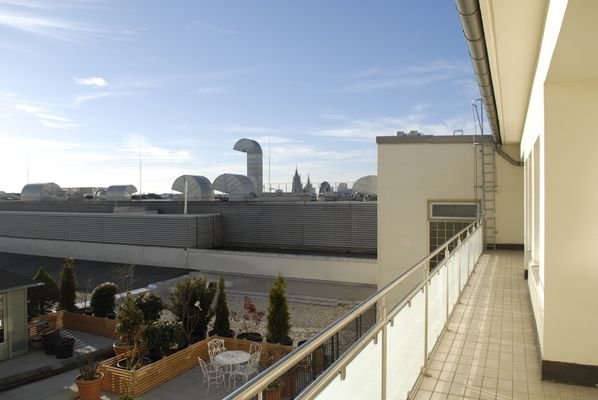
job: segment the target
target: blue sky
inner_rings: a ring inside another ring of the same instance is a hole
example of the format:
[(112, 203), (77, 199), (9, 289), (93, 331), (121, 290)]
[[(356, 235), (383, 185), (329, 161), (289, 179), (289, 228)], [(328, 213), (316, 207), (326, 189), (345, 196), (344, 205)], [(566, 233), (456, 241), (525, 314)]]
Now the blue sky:
[(174, 179), (183, 173), (204, 175), (212, 180), (222, 173), (245, 173), (245, 156), (231, 149), (236, 140), (245, 137), (259, 140), (264, 151), (264, 183), (268, 181), (267, 157), (271, 157), (271, 183), (290, 182), (297, 164), (305, 181), (308, 173), (313, 181), (353, 181), (362, 176), (376, 173), (376, 136), (391, 135), (398, 130), (417, 129), (429, 134), (452, 134), (453, 129), (473, 130), (470, 100), (479, 97), (466, 47), (453, 1), (422, 0), (414, 1), (188, 1), (0, 0), (0, 168), (0, 190), (19, 192), (29, 176), (29, 182), (53, 181), (64, 187), (139, 183), (139, 159), (141, 154), (143, 192), (169, 192)]

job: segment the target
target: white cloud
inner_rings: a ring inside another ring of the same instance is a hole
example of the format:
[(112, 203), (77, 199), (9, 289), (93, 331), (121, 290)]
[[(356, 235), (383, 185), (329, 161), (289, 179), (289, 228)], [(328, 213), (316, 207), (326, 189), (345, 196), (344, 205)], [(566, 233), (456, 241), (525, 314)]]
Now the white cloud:
[(14, 109), (28, 113), (37, 113), (42, 112), (45, 110), (43, 108), (36, 106), (24, 104), (16, 104)]
[(343, 87), (339, 92), (356, 93), (360, 93), (378, 90), (393, 89), (405, 87), (418, 87), (447, 81), (449, 82), (466, 76), (471, 73), (469, 65), (465, 62), (448, 60), (437, 60), (428, 63), (403, 66), (396, 68), (386, 68), (372, 67), (360, 72), (349, 78), (350, 82)]
[(84, 25), (79, 23), (65, 20), (32, 14), (11, 14), (4, 12), (0, 16), (0, 26), (11, 28), (19, 31), (55, 39), (72, 42), (79, 38), (100, 37), (106, 36), (103, 30)]
[(144, 136), (137, 134), (125, 136), (123, 142), (123, 146), (118, 150), (128, 156), (125, 157), (130, 158), (137, 159), (141, 156), (142, 159), (150, 159), (154, 161), (184, 162), (191, 159), (191, 153), (187, 150), (172, 149), (151, 144)]
[(203, 94), (219, 94), (224, 93), (224, 89), (219, 87), (203, 87), (195, 90), (194, 93), (202, 95)]
[(104, 78), (96, 76), (92, 77), (82, 78), (73, 78), (75, 82), (79, 85), (95, 87), (99, 88), (101, 87), (105, 87), (109, 86), (109, 84)]
[(386, 117), (363, 119), (355, 119), (339, 127), (318, 130), (314, 132), (317, 135), (348, 139), (367, 140), (371, 140), (378, 136), (395, 135), (398, 130), (406, 131), (413, 130), (417, 130), (425, 134), (444, 135), (452, 134), (453, 130), (458, 129), (462, 129), (466, 132), (471, 132), (473, 129), (473, 124), (469, 115), (459, 115), (439, 121), (429, 121), (429, 116), (419, 113), (398, 117)]
[(214, 25), (205, 23), (200, 21), (193, 21), (187, 26), (188, 30), (199, 29), (215, 33), (227, 35), (235, 35), (239, 32), (237, 30), (219, 27)]
[(77, 127), (78, 125), (72, 122), (72, 120), (63, 116), (53, 114), (49, 112), (44, 108), (38, 106), (27, 104), (15, 104), (15, 109), (30, 114), (34, 115), (42, 125), (49, 128), (58, 129), (63, 129), (68, 128)]
[(109, 92), (100, 92), (102, 93), (98, 93), (87, 95), (83, 95), (77, 96), (74, 100), (74, 104), (77, 105), (90, 101), (98, 99), (109, 96), (112, 94)]
[(54, 129), (63, 129), (75, 127), (80, 126), (78, 125), (73, 123), (67, 122), (57, 122), (45, 120), (41, 119), (40, 122), (43, 126)]
[(275, 132), (271, 129), (266, 127), (260, 126), (249, 125), (233, 124), (229, 124), (227, 125), (221, 126), (215, 129), (221, 132), (234, 133), (239, 133), (260, 134), (267, 134)]

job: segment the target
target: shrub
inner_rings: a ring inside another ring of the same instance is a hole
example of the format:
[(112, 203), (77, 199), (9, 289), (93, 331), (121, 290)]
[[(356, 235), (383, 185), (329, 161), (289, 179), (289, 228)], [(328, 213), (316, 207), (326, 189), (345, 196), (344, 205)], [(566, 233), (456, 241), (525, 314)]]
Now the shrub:
[(185, 338), (185, 333), (183, 329), (183, 324), (179, 321), (156, 321), (147, 326), (144, 335), (148, 350), (159, 349), (164, 354), (171, 352), (184, 346)]
[(55, 279), (47, 273), (43, 267), (40, 267), (36, 274), (34, 275), (33, 280), (40, 283), (43, 283), (44, 285), (31, 288), (28, 289), (28, 295), (31, 306), (31, 311), (34, 313), (45, 313), (47, 309), (50, 305), (59, 301), (60, 299), (60, 291), (57, 283)]
[(135, 297), (135, 302), (138, 308), (142, 311), (145, 324), (149, 324), (159, 319), (161, 312), (164, 308), (164, 304), (160, 297), (150, 292), (147, 292)]
[(135, 338), (141, 327), (144, 321), (142, 311), (137, 306), (133, 297), (129, 294), (127, 294), (121, 304), (119, 305), (116, 316), (116, 323), (115, 328), (116, 332), (119, 336), (120, 340), (125, 342), (130, 345), (135, 343)]
[(76, 279), (74, 269), (74, 259), (70, 258), (66, 258), (62, 266), (60, 277), (60, 308), (71, 312), (76, 310), (75, 300), (76, 302)]
[(281, 343), (286, 344), (288, 341), (288, 336), (290, 328), (289, 318), (290, 319), (286, 297), (285, 293), (287, 285), (286, 281), (283, 276), (279, 274), (276, 278), (271, 288), (269, 298), (267, 333), (267, 341), (273, 343)]
[(226, 298), (225, 289), (225, 280), (221, 277), (218, 283), (218, 293), (216, 301), (215, 311), (215, 315), (214, 330), (215, 334), (224, 337), (231, 337), (231, 333), (229, 315), (229, 311)]
[(258, 331), (262, 323), (262, 321), (265, 315), (264, 311), (257, 311), (257, 306), (252, 301), (250, 297), (246, 296), (244, 298), (243, 305), (244, 313), (239, 317), (235, 312), (231, 313), (232, 319), (241, 324), (240, 330), (244, 333), (254, 333)]
[(115, 308), (115, 296), (117, 292), (117, 286), (111, 282), (105, 282), (98, 285), (92, 292), (90, 305), (94, 315), (101, 317), (105, 317), (113, 313)]
[(201, 339), (206, 337), (207, 326), (214, 315), (212, 304), (215, 294), (215, 286), (209, 285), (206, 277), (188, 277), (177, 284), (170, 296), (171, 310), (182, 324), (187, 339), (190, 343), (193, 335), (197, 336)]

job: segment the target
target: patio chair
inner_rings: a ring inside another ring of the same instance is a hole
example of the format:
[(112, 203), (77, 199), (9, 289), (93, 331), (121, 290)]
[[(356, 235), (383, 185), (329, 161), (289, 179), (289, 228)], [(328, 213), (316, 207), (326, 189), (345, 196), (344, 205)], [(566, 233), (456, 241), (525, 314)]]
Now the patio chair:
[(252, 353), (250, 353), (250, 357), (249, 361), (245, 364), (241, 365), (231, 372), (231, 374), (229, 377), (229, 386), (230, 384), (230, 379), (233, 379), (233, 387), (236, 387), (236, 376), (240, 376), (244, 380), (245, 384), (253, 374), (257, 374), (259, 371), (259, 363), (261, 355), (261, 345), (259, 350)]
[(224, 382), (224, 371), (220, 368), (215, 368), (210, 362), (210, 365), (206, 364), (207, 363), (198, 356), (198, 362), (201, 368), (203, 375), (203, 383), (207, 383), (207, 389), (206, 396), (209, 392), (210, 385), (218, 385)]
[(252, 342), (250, 345), (249, 353), (250, 355), (256, 353), (256, 352), (260, 354), (261, 355), (262, 350), (263, 346), (262, 345), (258, 343)]
[(214, 358), (219, 354), (227, 350), (224, 346), (224, 340), (222, 339), (213, 339), (208, 342), (208, 351), (210, 359), (211, 362), (214, 363)]

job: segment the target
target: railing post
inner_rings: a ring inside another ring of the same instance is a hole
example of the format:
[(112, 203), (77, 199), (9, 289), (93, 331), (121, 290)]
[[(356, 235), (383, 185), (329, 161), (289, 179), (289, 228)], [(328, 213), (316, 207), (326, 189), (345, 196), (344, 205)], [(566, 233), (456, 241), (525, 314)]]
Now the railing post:
[(462, 248), (461, 246), (462, 242), (460, 236), (457, 241), (457, 247), (458, 251), (456, 253), (457, 260), (458, 278), (458, 282), (459, 294), (461, 291), (461, 258)]
[(424, 373), (428, 372), (427, 371), (428, 357), (428, 340), (429, 318), (429, 279), (428, 281), (429, 275), (429, 265), (427, 262), (424, 266), (424, 284), (423, 289), (424, 287), (425, 303), (425, 313), (424, 324), (425, 322), (424, 331)]
[[(449, 276), (450, 266), (450, 258), (451, 256), (447, 246), (446, 250), (445, 248), (446, 270), (446, 313), (445, 324), (448, 322), (449, 318), (449, 312), (450, 306), (449, 308), (450, 294)], [(447, 325), (447, 329), (448, 331), (448, 327)]]
[(386, 319), (387, 317), (386, 296), (381, 297), (381, 321), (383, 321), (382, 332), (382, 346), (381, 353), (382, 351), (381, 381), (381, 400), (386, 400), (387, 386), (387, 346), (387, 323)]

